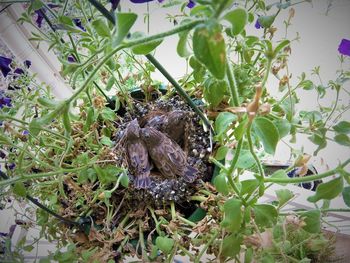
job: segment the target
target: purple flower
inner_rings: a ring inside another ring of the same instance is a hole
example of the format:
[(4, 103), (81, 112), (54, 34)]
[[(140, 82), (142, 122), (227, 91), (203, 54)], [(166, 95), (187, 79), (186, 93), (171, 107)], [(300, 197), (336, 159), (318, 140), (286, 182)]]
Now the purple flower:
[(19, 74), (24, 74), (24, 70), (20, 68), (16, 68), (14, 72), (16, 74), (21, 75)]
[(31, 61), (27, 60), (26, 61), (25, 59), (24, 64), (27, 68), (30, 68), (31, 64)]
[(24, 130), (22, 133), (22, 135), (26, 135), (24, 136), (29, 135), (29, 131), (28, 130)]
[(85, 27), (82, 25), (81, 19), (77, 18), (74, 18), (73, 21), (75, 25), (81, 29), (81, 30), (86, 31)]
[(259, 19), (257, 19), (255, 24), (255, 28), (258, 29), (262, 28), (261, 24), (259, 23)]
[(342, 39), (341, 43), (339, 45), (338, 49), (339, 53), (343, 55), (350, 56), (350, 40), (346, 39)]
[(4, 77), (6, 77), (11, 70), (11, 68), (9, 67), (12, 61), (12, 59), (6, 57), (0, 56), (0, 69)]
[(9, 170), (13, 170), (15, 167), (16, 166), (15, 163), (12, 163), (7, 166), (7, 167)]
[(0, 157), (1, 159), (5, 159), (6, 155), (3, 151), (0, 150)]
[[(38, 27), (41, 28), (43, 19), (44, 19), (44, 15), (45, 9), (43, 8), (39, 8), (41, 9), (35, 10), (35, 12), (37, 15), (37, 17), (35, 21)], [(61, 5), (51, 4), (46, 5), (51, 9), (53, 9), (58, 7)]]
[(72, 63), (76, 62), (76, 60), (74, 56), (73, 55), (69, 55), (67, 58), (68, 62)]
[(35, 22), (40, 29), (42, 26), (42, 22), (44, 18), (42, 9), (39, 9), (35, 11), (35, 12), (37, 16), (36, 20), (35, 21)]
[(2, 97), (1, 95), (0, 100), (0, 109), (1, 109), (5, 106), (9, 107), (13, 106), (11, 104), (11, 98), (7, 97)]
[(196, 4), (197, 3), (193, 0), (189, 0), (189, 1), (187, 5), (188, 8), (193, 8)]

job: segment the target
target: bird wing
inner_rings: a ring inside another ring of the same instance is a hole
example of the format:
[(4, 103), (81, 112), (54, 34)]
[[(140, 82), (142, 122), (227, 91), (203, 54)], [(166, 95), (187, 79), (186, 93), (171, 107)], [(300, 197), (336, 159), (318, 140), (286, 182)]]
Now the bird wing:
[(132, 167), (135, 171), (136, 173), (140, 173), (149, 172), (150, 170), (150, 164), (147, 149), (145, 145), (141, 140), (136, 140), (138, 141), (129, 144), (128, 147), (128, 155), (130, 162), (129, 162)]

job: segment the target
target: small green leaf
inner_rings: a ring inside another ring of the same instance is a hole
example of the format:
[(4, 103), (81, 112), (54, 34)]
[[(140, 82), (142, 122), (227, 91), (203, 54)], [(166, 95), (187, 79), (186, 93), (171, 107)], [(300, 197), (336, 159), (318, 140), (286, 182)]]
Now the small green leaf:
[(224, 218), (222, 222), (221, 223), (222, 227), (226, 228), (229, 232), (234, 232), (240, 229), (242, 220), (243, 218), (241, 207), (242, 207), (242, 201), (238, 199), (232, 198), (228, 200), (227, 200), (224, 205)]
[(244, 119), (246, 120), (241, 121), (238, 126), (234, 129), (233, 133), (236, 139), (236, 140), (240, 140), (243, 136), (246, 130), (246, 126), (248, 121), (248, 119)]
[(102, 37), (110, 37), (110, 30), (108, 26), (104, 21), (104, 20), (100, 18), (101, 19), (94, 20), (92, 23), (92, 25), (98, 35)]
[(256, 204), (253, 208), (255, 221), (258, 226), (262, 228), (267, 227), (271, 227), (276, 224), (278, 214), (276, 209), (273, 205), (265, 204)]
[(237, 35), (241, 33), (247, 23), (248, 19), (248, 15), (245, 9), (237, 8), (232, 11), (228, 12), (223, 18), (231, 23), (231, 31), (233, 35)]
[(112, 109), (108, 108), (104, 108), (101, 113), (102, 118), (105, 120), (114, 121), (116, 117), (116, 115), (114, 111)]
[(342, 192), (343, 188), (343, 179), (341, 176), (337, 178), (325, 183), (322, 183), (316, 187), (316, 193), (312, 196), (308, 197), (307, 200), (314, 203), (322, 199), (326, 199), (330, 200), (336, 197)]
[(259, 24), (264, 28), (269, 28), (273, 23), (275, 19), (275, 16), (273, 15), (271, 16), (260, 16), (258, 19)]
[(232, 258), (236, 256), (241, 250), (241, 246), (243, 241), (243, 237), (240, 235), (234, 234), (230, 234), (232, 235), (227, 236), (223, 239), (222, 248), (222, 255), (226, 257), (230, 257)]
[(340, 122), (334, 126), (333, 127), (334, 130), (339, 133), (345, 134), (349, 134), (350, 132), (350, 122), (346, 121), (342, 121)]
[(166, 255), (170, 254), (171, 251), (174, 245), (174, 240), (172, 239), (171, 238), (158, 236), (156, 239), (156, 246)]
[(350, 146), (350, 138), (345, 134), (339, 134), (334, 137), (335, 142), (336, 142), (341, 145), (346, 146)]
[(256, 179), (249, 179), (247, 180), (241, 181), (241, 195), (245, 195), (246, 194), (250, 195), (251, 194), (258, 188), (260, 184), (258, 180)]
[[(237, 168), (246, 169), (250, 168), (256, 164), (253, 156), (249, 150), (241, 150), (236, 166)], [(233, 151), (233, 155), (234, 153), (236, 151)]]
[(271, 121), (264, 117), (256, 117), (253, 122), (253, 126), (252, 126), (255, 133), (259, 138), (264, 146), (264, 150), (268, 153), (274, 155), (277, 144), (279, 140), (279, 135), (278, 130), (275, 125)]
[(343, 199), (345, 203), (349, 208), (350, 206), (350, 186), (346, 186), (346, 188), (345, 186), (342, 192)]
[(277, 46), (274, 51), (275, 55), (276, 56), (282, 49), (290, 44), (290, 41), (288, 40), (284, 40), (280, 42)]
[(179, 41), (177, 45), (177, 52), (180, 57), (184, 57), (184, 58), (188, 57), (191, 53), (189, 51), (187, 47), (187, 43), (189, 31), (184, 31), (179, 33)]
[(218, 79), (222, 79), (225, 77), (226, 63), (226, 47), (224, 39), (221, 33), (221, 27), (218, 23), (213, 21), (209, 21), (204, 25), (197, 26), (194, 32), (193, 37), (193, 49), (195, 57), (202, 63), (205, 65), (212, 75)]
[(215, 177), (214, 181), (214, 185), (215, 187), (218, 192), (224, 195), (228, 195), (229, 191), (228, 188), (228, 184), (226, 176), (224, 173), (220, 173), (219, 175)]
[(83, 129), (85, 133), (89, 130), (91, 125), (95, 120), (94, 121), (95, 115), (94, 109), (93, 107), (89, 107), (87, 111), (87, 116), (86, 121), (84, 125)]
[(118, 176), (120, 176), (120, 183), (121, 183), (123, 187), (128, 188), (129, 182), (129, 178), (126, 173), (122, 172), (124, 173), (122, 173)]
[(224, 146), (220, 146), (217, 151), (215, 155), (215, 159), (221, 161), (219, 160), (224, 160), (229, 149), (228, 147)]
[(227, 91), (227, 82), (222, 80), (212, 79), (214, 78), (208, 78), (204, 83), (204, 96), (205, 100), (209, 103), (211, 107), (216, 107), (220, 104), (224, 97)]
[(206, 69), (194, 56), (191, 56), (190, 61), (189, 59), (189, 64), (193, 70), (193, 76), (196, 81), (196, 82), (200, 83), (202, 82), (205, 75)]
[(303, 228), (306, 231), (310, 233), (319, 233), (321, 228), (321, 224), (320, 220), (321, 214), (320, 210), (316, 209), (318, 210), (312, 210), (305, 212), (300, 215), (303, 219), (306, 224)]
[(72, 130), (69, 112), (70, 106), (71, 105), (66, 105), (64, 108), (62, 115), (62, 119), (66, 134), (71, 134)]
[(112, 42), (113, 47), (115, 47), (119, 45), (127, 35), (129, 31), (135, 22), (137, 18), (137, 14), (133, 13), (121, 13), (117, 12), (116, 15), (116, 30)]
[(21, 197), (25, 197), (26, 195), (26, 188), (23, 183), (24, 182), (16, 182), (13, 186), (13, 192), (17, 195)]
[(228, 112), (221, 112), (217, 117), (215, 123), (215, 130), (218, 136), (224, 133), (232, 123), (232, 122), (237, 120), (237, 116), (235, 114)]
[[(133, 53), (139, 55), (145, 55), (149, 53), (162, 43), (163, 39), (158, 39), (160, 40), (155, 40), (144, 44), (140, 44), (135, 46), (131, 48)], [(132, 39), (136, 39), (144, 37), (144, 34), (140, 32), (134, 32), (131, 37)]]
[(37, 99), (37, 102), (41, 105), (50, 109), (53, 109), (57, 107), (59, 103), (59, 102), (53, 100), (48, 98), (42, 97), (41, 97)]
[(291, 129), (291, 125), (290, 122), (286, 119), (278, 119), (273, 122), (274, 124), (277, 128), (279, 133), (279, 137), (282, 138), (288, 135)]
[[(285, 179), (289, 179), (289, 178), (285, 170), (281, 169), (276, 171), (269, 177), (274, 178)], [(277, 183), (283, 186), (288, 185), (285, 183)]]
[(294, 197), (294, 196), (293, 192), (288, 189), (279, 189), (275, 191), (279, 202), (279, 207), (281, 207)]
[(100, 142), (104, 145), (112, 147), (114, 143), (113, 142), (109, 137), (103, 136), (102, 137), (100, 140)]

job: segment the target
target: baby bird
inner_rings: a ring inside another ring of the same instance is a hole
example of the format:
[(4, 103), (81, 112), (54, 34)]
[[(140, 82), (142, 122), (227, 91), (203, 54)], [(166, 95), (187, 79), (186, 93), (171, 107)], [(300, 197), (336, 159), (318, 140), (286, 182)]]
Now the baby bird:
[(131, 173), (135, 176), (134, 185), (137, 188), (142, 188), (144, 189), (149, 187), (151, 182), (150, 174), (151, 166), (150, 162), (147, 148), (144, 142), (140, 137), (140, 128), (137, 119), (135, 119), (129, 123), (126, 129), (125, 134), (124, 140), (126, 148), (128, 166)]
[(192, 182), (196, 179), (196, 175), (199, 171), (187, 164), (186, 156), (184, 152), (179, 145), (172, 140), (161, 132), (153, 128), (146, 127), (141, 129), (140, 134), (141, 139), (145, 142), (150, 156), (153, 162), (158, 169), (164, 177), (168, 178), (183, 177), (188, 182)]
[(149, 127), (154, 128), (166, 134), (173, 140), (178, 143), (180, 143), (183, 139), (185, 131), (186, 119), (188, 115), (188, 113), (184, 111), (179, 110), (175, 110), (161, 115), (156, 115), (148, 120), (146, 124), (145, 123), (145, 127)]

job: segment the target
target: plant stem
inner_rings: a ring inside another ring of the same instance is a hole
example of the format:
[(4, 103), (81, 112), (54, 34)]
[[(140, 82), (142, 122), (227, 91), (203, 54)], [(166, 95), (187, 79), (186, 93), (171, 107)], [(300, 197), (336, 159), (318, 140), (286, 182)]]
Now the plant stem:
[(203, 255), (208, 248), (213, 242), (217, 237), (219, 235), (219, 231), (217, 230), (215, 230), (215, 231), (211, 238), (210, 239), (205, 245), (198, 255), (195, 259), (194, 262), (196, 263), (200, 263), (200, 260)]
[(239, 158), (240, 153), (242, 148), (243, 142), (243, 138), (239, 140), (236, 148), (234, 156), (231, 162), (231, 164), (227, 171), (227, 172), (230, 176), (232, 174), (234, 170), (236, 165)]
[(251, 134), (251, 128), (252, 122), (250, 121), (249, 120), (246, 133), (248, 142), (249, 149), (257, 165), (261, 179), (265, 177), (263, 168), (261, 163), (258, 157), (254, 151), (254, 149)]
[(302, 177), (286, 178), (264, 178), (264, 182), (281, 183), (297, 183), (308, 182), (322, 179), (335, 174), (342, 171), (344, 167), (350, 163), (350, 159), (349, 159), (340, 165), (336, 168), (328, 171), (327, 172), (316, 175), (306, 176)]
[(232, 99), (230, 102), (231, 106), (238, 107), (239, 105), (239, 95), (237, 87), (237, 82), (235, 77), (234, 72), (231, 68), (228, 57), (227, 59), (226, 68), (226, 72), (229, 86), (230, 94), (232, 98)]
[(16, 182), (24, 182), (28, 180), (37, 179), (43, 178), (51, 176), (65, 173), (76, 172), (84, 169), (90, 166), (91, 165), (87, 165), (85, 166), (69, 169), (63, 169), (56, 171), (42, 173), (30, 174), (13, 177), (6, 180), (0, 181), (0, 187), (4, 187), (8, 185), (12, 184)]

